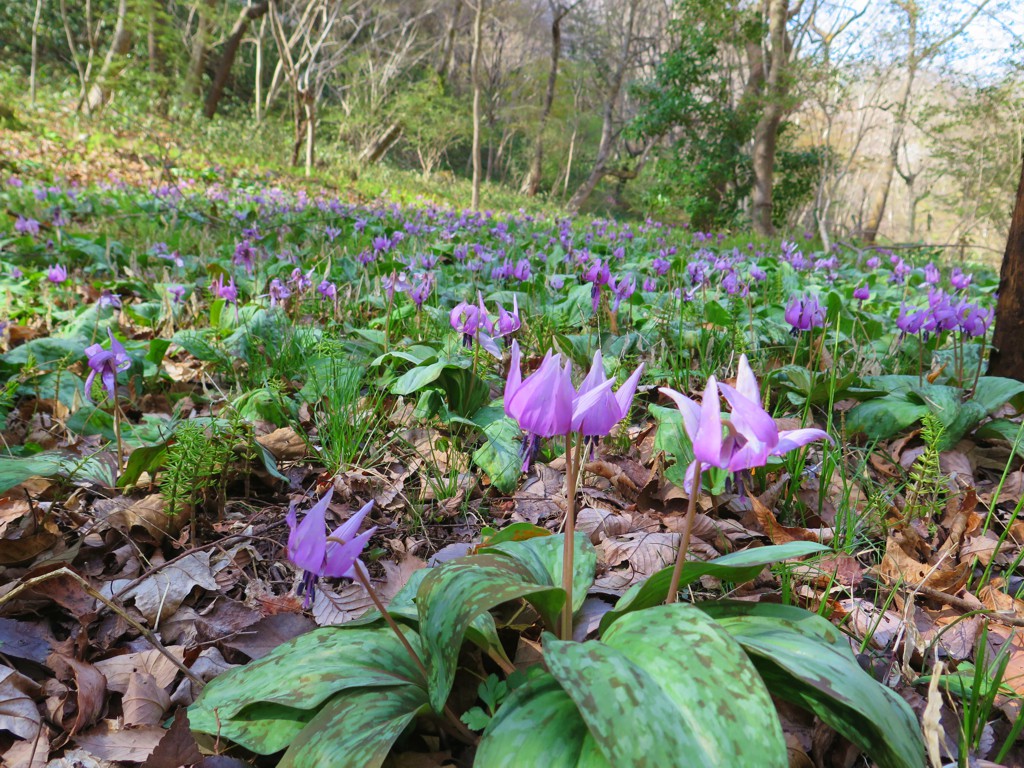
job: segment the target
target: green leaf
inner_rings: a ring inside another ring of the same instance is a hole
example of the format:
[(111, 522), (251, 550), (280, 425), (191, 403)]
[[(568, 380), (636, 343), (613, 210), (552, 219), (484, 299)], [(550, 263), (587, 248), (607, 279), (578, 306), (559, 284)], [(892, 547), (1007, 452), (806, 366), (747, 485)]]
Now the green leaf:
[(585, 762), (581, 762), (581, 752), (589, 736), (589, 732), (573, 701), (551, 675), (545, 672), (512, 692), (492, 719), (479, 743), (474, 763), (479, 768), (579, 768), (585, 766), (610, 766), (598, 750), (596, 761), (592, 757)]
[(984, 408), (987, 414), (991, 414), (1003, 405), (1012, 401), (1019, 410), (1024, 403), (1021, 402), (1021, 396), (1024, 392), (1024, 382), (1013, 379), (1001, 377), (984, 376), (979, 378), (972, 397), (972, 401), (977, 403)]
[(425, 652), (431, 704), (436, 712), (442, 712), (454, 679), (457, 663), (466, 630), (475, 618), (499, 604), (519, 598), (526, 598), (533, 602), (549, 625), (554, 624), (564, 596), (561, 589), (537, 583), (528, 569), (511, 558), (497, 555), (479, 555), (454, 560), (430, 571), (424, 578), (418, 590), (416, 601), (420, 619), (420, 630)]
[[(251, 722), (255, 719), (248, 708), (261, 704), (271, 704), (291, 710), (312, 710), (338, 692), (349, 689), (404, 686), (425, 687), (423, 677), (404, 647), (388, 627), (326, 627), (301, 635), (279, 646), (266, 656), (245, 666), (232, 669), (222, 674), (209, 683), (189, 710), (190, 723), (193, 730), (229, 738), (260, 754), (270, 754), (284, 748), (291, 740), (291, 736), (281, 740), (275, 732), (259, 729), (255, 733)], [(415, 632), (405, 629), (406, 637), (416, 652), (420, 653), (420, 642)]]
[(903, 699), (875, 680), (859, 666), (846, 637), (830, 623), (817, 615), (792, 606), (742, 602), (720, 602), (701, 606), (744, 647), (773, 694), (808, 709), (865, 752), (882, 768), (902, 768), (925, 765), (924, 747), (917, 718)]
[(575, 643), (545, 638), (545, 663), (574, 703), (605, 758), (617, 768), (678, 765), (685, 755), (685, 764), (766, 767), (788, 765), (786, 748), (771, 699), (742, 649), (712, 620), (695, 607), (679, 603), (629, 615), (617, 631), (613, 628), (608, 642)]
[(484, 380), (469, 369), (448, 367), (442, 371), (439, 381), (445, 391), (449, 411), (462, 417), (468, 419), (478, 412), (490, 399), (490, 387)]
[[(706, 574), (727, 582), (737, 584), (749, 581), (757, 576), (765, 566), (792, 558), (830, 551), (827, 546), (815, 542), (796, 541), (783, 544), (749, 548), (741, 551), (730, 553), (707, 562), (685, 561), (681, 572), (680, 587), (693, 583)], [(620, 598), (614, 609), (603, 616), (600, 625), (600, 630), (603, 634), (613, 623), (628, 613), (651, 607), (663, 603), (667, 597), (673, 567), (668, 567), (651, 575), (648, 579), (633, 586)]]
[(53, 450), (22, 458), (14, 457), (0, 457), (0, 494), (32, 477), (38, 476), (48, 478), (61, 477), (69, 480), (80, 479), (90, 481), (113, 489), (115, 480), (114, 474), (115, 466), (108, 453), (106, 461), (100, 454), (88, 457), (81, 457)]
[(442, 360), (428, 365), (422, 365), (412, 368), (397, 379), (392, 385), (391, 390), (396, 395), (408, 395), (418, 391), (437, 380), (448, 364)]
[(858, 404), (848, 412), (846, 423), (848, 432), (852, 434), (862, 432), (870, 439), (876, 440), (888, 438), (921, 419), (929, 410), (927, 406), (911, 402), (904, 395), (893, 395), (874, 399)]
[(117, 486), (123, 488), (134, 484), (143, 472), (147, 472), (151, 475), (155, 474), (155, 470), (162, 466), (166, 458), (167, 452), (167, 446), (166, 442), (159, 445), (139, 447), (132, 451), (128, 459), (127, 466), (117, 481)]
[(322, 768), (327, 765), (336, 768), (379, 768), (390, 753), (393, 744), (417, 714), (427, 706), (427, 695), (423, 689), (413, 686), (402, 686), (397, 688), (360, 690), (345, 693), (335, 697), (319, 712), (293, 741), (278, 764), (278, 768)]
[[(563, 551), (565, 539), (564, 534), (535, 537), (517, 541), (495, 542), (480, 550), (482, 552), (499, 552), (514, 559), (527, 568), (535, 582), (560, 588), (562, 581)], [(573, 611), (581, 607), (594, 580), (597, 560), (597, 553), (590, 541), (584, 534), (577, 532), (575, 536), (575, 550), (573, 560)]]
[(483, 430), (486, 440), (473, 454), (472, 461), (489, 476), (492, 485), (500, 492), (508, 494), (514, 491), (521, 475), (522, 459), (520, 452), (522, 433), (515, 421), (505, 417), (492, 422)]
[(675, 705), (674, 719), (682, 737), (700, 742), (701, 747), (677, 745), (684, 750), (675, 754), (698, 755), (703, 747), (709, 760), (694, 760), (694, 764), (748, 766), (787, 765), (787, 752), (781, 728), (770, 695), (747, 655), (736, 641), (703, 611), (689, 604), (677, 603), (633, 613), (617, 622), (602, 638), (602, 643), (621, 652), (659, 684)]

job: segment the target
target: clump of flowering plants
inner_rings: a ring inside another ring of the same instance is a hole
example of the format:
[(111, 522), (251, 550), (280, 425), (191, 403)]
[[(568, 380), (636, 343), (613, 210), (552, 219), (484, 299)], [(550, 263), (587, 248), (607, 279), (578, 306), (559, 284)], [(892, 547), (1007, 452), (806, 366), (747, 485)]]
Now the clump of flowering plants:
[[(738, 584), (753, 578), (768, 564), (823, 551), (822, 544), (800, 542), (736, 552), (705, 562), (687, 561), (685, 536), (677, 563), (634, 586), (603, 613), (595, 638), (580, 613), (595, 575), (596, 553), (588, 539), (574, 531), (576, 484), (587, 451), (628, 415), (644, 366), (639, 366), (617, 389), (597, 352), (590, 370), (577, 384), (570, 364), (550, 350), (533, 374), (522, 376), (519, 344), (513, 341), (504, 395), (505, 413), (524, 431), (522, 469), (527, 469), (539, 440), (559, 438), (565, 442), (566, 516), (559, 535), (523, 524), (486, 536), (472, 554), (416, 573), (386, 608), (378, 599), (358, 555), (373, 529), (358, 533), (368, 511), (366, 507), (327, 536), (325, 514), (331, 497), (325, 496), (299, 523), (293, 510), (288, 551), (307, 597), (316, 577), (352, 575), (364, 585), (378, 609), (356, 622), (303, 634), (254, 662), (216, 677), (188, 712), (193, 729), (267, 755), (284, 750), (279, 766), (381, 766), (397, 741), (415, 727), (450, 745), (460, 742), (475, 749), (473, 764), (486, 768), (681, 765), (787, 766), (788, 755), (772, 696), (805, 706), (887, 768), (923, 765), (924, 749), (914, 716), (904, 701), (861, 670), (845, 638), (821, 617), (791, 606), (717, 600), (693, 605), (675, 601), (680, 588), (706, 575)], [(762, 407), (755, 375), (743, 357), (735, 388), (710, 378), (700, 406), (673, 390), (696, 456), (688, 484), (691, 500), (699, 494), (702, 462), (732, 471), (761, 465), (771, 457), (828, 437), (816, 428), (780, 432)], [(460, 667), (486, 683), (492, 714), (458, 712), (455, 691)], [(521, 670), (507, 657), (508, 640), (520, 632), (541, 633), (542, 660)], [(727, 419), (721, 412), (720, 396), (731, 406)]]

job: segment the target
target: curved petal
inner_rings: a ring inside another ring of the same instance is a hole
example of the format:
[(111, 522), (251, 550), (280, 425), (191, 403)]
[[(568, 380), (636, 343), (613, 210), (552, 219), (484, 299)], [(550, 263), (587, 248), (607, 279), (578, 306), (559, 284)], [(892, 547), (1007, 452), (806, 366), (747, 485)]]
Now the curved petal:
[(778, 430), (774, 420), (762, 407), (758, 400), (751, 400), (729, 385), (719, 383), (719, 388), (726, 399), (732, 407), (731, 420), (741, 436), (747, 440), (756, 440), (765, 444), (771, 449), (778, 443)]
[(614, 382), (610, 380), (606, 380), (599, 386), (579, 395), (574, 399), (571, 426), (571, 430), (578, 431), (587, 436), (600, 436), (607, 435), (617, 422), (621, 419), (612, 389)]
[(509, 404), (522, 383), (520, 366), (521, 364), (519, 347), (517, 341), (513, 340), (511, 348), (511, 352), (509, 368), (504, 391), (504, 408), (507, 416), (514, 418), (509, 410)]
[(572, 385), (569, 367), (562, 369), (560, 356), (553, 356), (549, 352), (539, 369), (520, 384), (505, 405), (506, 413), (517, 421), (522, 429), (545, 438), (566, 434), (571, 430), (573, 403), (576, 393)]
[(322, 572), (326, 548), (325, 521), (325, 512), (333, 492), (333, 488), (308, 511), (302, 521), (291, 532), (288, 543), (288, 557), (296, 566), (317, 574)]
[(801, 428), (803, 429), (787, 430), (779, 433), (779, 441), (777, 445), (771, 452), (774, 455), (781, 455), (814, 441), (825, 439), (834, 442), (827, 432), (823, 430), (815, 428)]
[(372, 499), (355, 513), (347, 520), (330, 534), (331, 538), (336, 538), (346, 542), (354, 537), (358, 531), (367, 515), (373, 507), (374, 502)]
[(347, 576), (352, 570), (353, 566), (378, 527), (374, 526), (345, 544), (329, 543), (326, 551), (322, 575), (335, 578)]
[(695, 401), (673, 389), (666, 387), (661, 387), (658, 391), (673, 400), (682, 416), (685, 430), (692, 442), (694, 440), (699, 429), (700, 415), (700, 407)]
[(620, 419), (627, 416), (641, 376), (645, 365), (641, 363), (619, 389), (615, 394), (615, 399), (618, 407)]
[(694, 455), (695, 459), (705, 464), (721, 466), (725, 463), (722, 454), (722, 423), (718, 387), (715, 377), (710, 376), (701, 402), (699, 430), (693, 442)]
[(754, 402), (760, 402), (760, 395), (759, 386), (751, 368), (750, 367), (746, 355), (742, 353), (738, 366), (736, 389), (738, 392)]
[(581, 397), (592, 391), (602, 387), (606, 383), (607, 379), (604, 369), (601, 351), (597, 350), (594, 355), (591, 368), (586, 376), (579, 386), (578, 393)]

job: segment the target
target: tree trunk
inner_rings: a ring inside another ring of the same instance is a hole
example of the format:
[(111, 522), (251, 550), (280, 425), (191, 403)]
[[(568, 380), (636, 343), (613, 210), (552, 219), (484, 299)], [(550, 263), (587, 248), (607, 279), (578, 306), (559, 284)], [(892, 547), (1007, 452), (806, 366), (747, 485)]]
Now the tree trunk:
[(1022, 169), (1006, 247), (1001, 267), (993, 340), (988, 369), (988, 375), (1008, 377), (1024, 381), (1024, 290), (1024, 163)]
[(214, 117), (228, 80), (242, 40), (251, 22), (264, 16), (269, 8), (269, 1), (265, 1), (247, 7), (241, 11), (229, 35), (219, 62), (216, 69), (213, 81), (204, 104), (204, 116), (210, 120)]
[(544, 137), (544, 130), (549, 116), (552, 111), (556, 88), (561, 46), (561, 22), (569, 10), (563, 7), (556, 8), (552, 6), (553, 15), (551, 29), (551, 60), (542, 110), (538, 122), (534, 149), (530, 167), (521, 187), (521, 193), (531, 197), (538, 193), (542, 172)]
[(198, 98), (201, 92), (201, 83), (206, 64), (206, 60), (208, 52), (207, 48), (210, 26), (209, 16), (215, 5), (215, 0), (205, 0), (206, 9), (202, 4), (198, 7), (199, 19), (196, 33), (193, 43), (190, 60), (185, 82), (185, 96), (192, 98)]
[(770, 0), (768, 13), (770, 56), (764, 84), (764, 107), (754, 130), (752, 160), (754, 179), (752, 191), (752, 223), (755, 233), (762, 236), (774, 235), (774, 227), (772, 222), (774, 167), (779, 127), (786, 109), (785, 102), (788, 90), (786, 67), (789, 54), (787, 42), (786, 25), (788, 14), (788, 0)]
[(473, 43), (471, 65), (471, 73), (473, 88), (473, 114), (472, 157), (473, 167), (471, 209), (475, 211), (479, 210), (480, 196), (480, 189), (482, 174), (481, 141), (481, 100), (480, 65), (482, 34), (482, 26), (485, 0), (477, 0), (477, 5), (474, 26)]
[(358, 161), (360, 165), (369, 165), (377, 163), (398, 140), (401, 136), (404, 128), (400, 122), (394, 122), (381, 134), (375, 139), (359, 154)]
[(38, 33), (42, 9), (43, 0), (36, 0), (36, 4), (31, 33), (31, 53), (30, 76), (30, 101), (33, 106), (36, 102), (38, 59)]
[(453, 11), (452, 18), (445, 37), (441, 55), (436, 71), (443, 83), (446, 80), (454, 57), (454, 45), (459, 22), (460, 22), (463, 5), (463, 0), (455, 0), (455, 6)]
[(594, 165), (588, 178), (581, 184), (567, 204), (570, 211), (578, 212), (586, 202), (605, 173), (608, 160), (611, 156), (614, 138), (614, 108), (620, 94), (629, 62), (633, 40), (634, 24), (638, 0), (629, 0), (629, 8), (620, 55), (603, 111), (601, 137)]
[(131, 32), (128, 26), (128, 0), (119, 0), (118, 6), (117, 17), (110, 47), (106, 56), (97, 81), (90, 91), (88, 98), (88, 109), (90, 113), (105, 106), (112, 94), (111, 83), (124, 66), (126, 54), (131, 50), (132, 44)]

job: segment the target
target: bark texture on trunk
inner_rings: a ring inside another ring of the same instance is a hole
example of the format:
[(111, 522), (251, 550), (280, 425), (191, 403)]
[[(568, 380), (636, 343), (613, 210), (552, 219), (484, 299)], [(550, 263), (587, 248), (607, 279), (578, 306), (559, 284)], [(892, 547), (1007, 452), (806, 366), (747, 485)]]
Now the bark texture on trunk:
[(250, 24), (265, 15), (269, 8), (269, 0), (246, 7), (240, 12), (226, 42), (214, 76), (213, 82), (207, 95), (204, 106), (204, 116), (210, 120), (214, 117), (221, 99), (243, 38)]
[(482, 176), (481, 139), (481, 102), (480, 61), (482, 41), (482, 26), (485, 0), (477, 0), (476, 14), (474, 24), (473, 43), (471, 65), (471, 72), (473, 88), (473, 120), (472, 153), (473, 172), (472, 183), (471, 208), (474, 212), (479, 210), (480, 196), (480, 188)]
[(1022, 169), (1006, 247), (1001, 268), (992, 348), (988, 369), (988, 375), (1008, 377), (1024, 381), (1024, 162)]
[(185, 96), (197, 99), (201, 92), (202, 75), (205, 70), (208, 51), (207, 49), (211, 26), (209, 16), (214, 6), (215, 0), (207, 0), (198, 7), (199, 19), (196, 33), (193, 42), (185, 83)]
[(521, 193), (532, 197), (538, 193), (542, 174), (544, 135), (544, 128), (553, 108), (557, 81), (561, 47), (561, 26), (563, 19), (574, 6), (552, 6), (551, 42), (550, 65), (542, 109), (537, 126), (537, 133), (530, 167), (521, 187)]
[(772, 221), (774, 168), (779, 127), (786, 110), (785, 102), (788, 90), (786, 67), (789, 56), (786, 31), (789, 0), (770, 0), (768, 13), (770, 50), (764, 85), (764, 107), (754, 130), (752, 160), (754, 179), (752, 191), (752, 222), (755, 233), (764, 236), (770, 236), (775, 233)]
[(633, 44), (634, 26), (638, 0), (629, 0), (624, 36), (619, 57), (602, 113), (602, 132), (596, 157), (590, 174), (573, 195), (566, 206), (573, 212), (578, 212), (589, 198), (606, 172), (616, 134), (614, 128), (614, 112), (629, 64), (630, 50)]
[(128, 0), (119, 0), (116, 22), (111, 43), (100, 72), (97, 82), (89, 91), (87, 108), (90, 113), (102, 108), (109, 100), (112, 94), (111, 84), (126, 64), (126, 54), (132, 49), (132, 37), (128, 22)]

